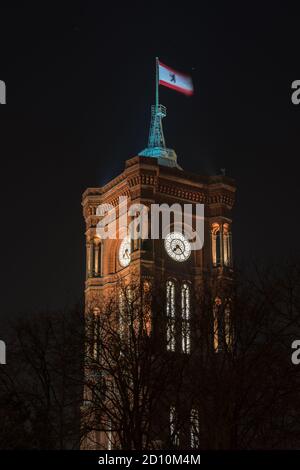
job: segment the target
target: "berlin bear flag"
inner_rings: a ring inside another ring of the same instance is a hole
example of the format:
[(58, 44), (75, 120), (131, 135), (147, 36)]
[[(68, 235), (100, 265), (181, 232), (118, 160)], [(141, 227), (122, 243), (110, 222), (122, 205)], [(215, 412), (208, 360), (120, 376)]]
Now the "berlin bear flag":
[(190, 96), (193, 95), (194, 90), (193, 85), (192, 79), (190, 76), (177, 71), (163, 64), (162, 62), (158, 61), (158, 66), (159, 84), (175, 90), (182, 93)]

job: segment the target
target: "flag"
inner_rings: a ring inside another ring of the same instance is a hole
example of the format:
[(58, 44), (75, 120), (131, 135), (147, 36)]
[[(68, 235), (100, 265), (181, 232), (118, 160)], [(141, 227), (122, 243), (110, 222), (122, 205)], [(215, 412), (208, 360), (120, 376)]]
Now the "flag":
[(175, 90), (190, 96), (192, 95), (194, 91), (192, 79), (189, 75), (184, 74), (173, 69), (159, 61), (158, 64), (159, 84)]

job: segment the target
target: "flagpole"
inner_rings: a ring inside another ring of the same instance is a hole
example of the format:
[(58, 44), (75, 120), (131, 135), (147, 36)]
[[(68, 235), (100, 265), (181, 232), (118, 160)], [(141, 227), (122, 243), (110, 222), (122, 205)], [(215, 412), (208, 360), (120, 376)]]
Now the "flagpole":
[(155, 103), (156, 107), (156, 113), (158, 112), (159, 100), (159, 60), (157, 56), (156, 59), (156, 94), (155, 99), (156, 99)]

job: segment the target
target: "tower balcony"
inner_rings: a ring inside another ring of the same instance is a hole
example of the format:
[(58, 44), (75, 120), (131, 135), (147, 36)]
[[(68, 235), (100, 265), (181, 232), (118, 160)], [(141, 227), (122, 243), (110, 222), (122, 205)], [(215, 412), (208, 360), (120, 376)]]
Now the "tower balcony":
[(156, 105), (152, 105), (151, 108), (151, 114), (152, 116), (156, 115), (162, 118), (166, 117), (167, 112), (166, 111), (166, 107), (163, 105), (159, 104), (157, 109), (156, 110)]

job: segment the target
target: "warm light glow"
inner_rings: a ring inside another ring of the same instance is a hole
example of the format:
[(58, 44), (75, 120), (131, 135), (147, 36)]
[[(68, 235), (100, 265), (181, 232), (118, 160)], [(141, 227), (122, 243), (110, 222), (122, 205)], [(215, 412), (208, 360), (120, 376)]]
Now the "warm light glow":
[(190, 352), (191, 335), (190, 326), (190, 287), (187, 283), (183, 283), (181, 290), (181, 305), (182, 327), (182, 351), (187, 354), (191, 353)]
[(166, 288), (166, 305), (167, 327), (167, 350), (171, 351), (175, 351), (175, 284), (173, 280), (168, 280)]
[(122, 241), (120, 245), (119, 252), (119, 261), (121, 266), (124, 267), (128, 266), (131, 260), (131, 241), (129, 237), (125, 237)]
[(189, 257), (191, 253), (191, 246), (189, 242), (182, 233), (178, 232), (172, 232), (167, 235), (165, 239), (165, 248), (169, 256), (176, 261), (181, 262), (186, 261)]

